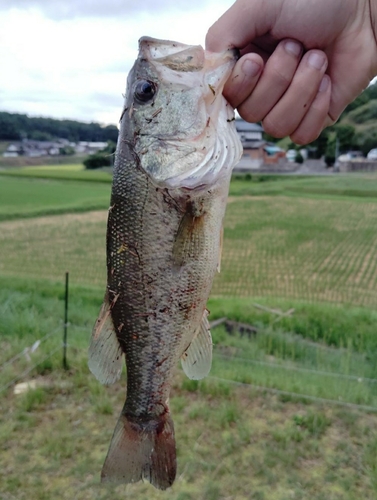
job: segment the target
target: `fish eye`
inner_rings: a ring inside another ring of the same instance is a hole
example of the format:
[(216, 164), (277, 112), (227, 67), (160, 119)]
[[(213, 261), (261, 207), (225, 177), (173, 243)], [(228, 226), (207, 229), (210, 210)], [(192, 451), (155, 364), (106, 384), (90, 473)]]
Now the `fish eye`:
[(154, 96), (156, 92), (156, 86), (152, 81), (144, 80), (139, 80), (136, 85), (135, 88), (134, 95), (136, 99), (139, 103), (145, 103), (151, 100)]

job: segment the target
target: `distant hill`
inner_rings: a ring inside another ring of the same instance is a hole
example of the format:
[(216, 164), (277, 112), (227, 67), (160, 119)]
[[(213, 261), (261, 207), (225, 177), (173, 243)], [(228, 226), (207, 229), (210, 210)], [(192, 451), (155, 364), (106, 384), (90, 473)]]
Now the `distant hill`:
[(27, 138), (42, 141), (47, 141), (59, 138), (67, 139), (73, 142), (85, 141), (96, 142), (117, 141), (118, 133), (118, 128), (114, 125), (102, 126), (101, 124), (93, 122), (87, 123), (71, 120), (61, 120), (50, 118), (34, 117), (30, 117), (25, 114), (12, 113), (6, 112), (0, 112), (0, 141), (13, 141)]
[(371, 85), (346, 108), (337, 124), (333, 127), (335, 131), (345, 129), (346, 126), (354, 128), (354, 134), (349, 149), (360, 149), (365, 155), (373, 148), (377, 148), (377, 84)]

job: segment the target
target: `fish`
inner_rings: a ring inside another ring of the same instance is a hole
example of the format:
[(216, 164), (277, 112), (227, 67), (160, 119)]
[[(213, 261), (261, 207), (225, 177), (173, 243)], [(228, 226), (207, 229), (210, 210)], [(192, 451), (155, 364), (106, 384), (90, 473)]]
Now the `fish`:
[(139, 55), (129, 74), (115, 158), (111, 198), (107, 226), (107, 285), (103, 304), (93, 330), (88, 357), (89, 369), (102, 384), (111, 384), (119, 380), (125, 360), (127, 377), (126, 400), (113, 435), (101, 474), (101, 482), (133, 483), (142, 480), (149, 481), (155, 488), (163, 490), (173, 485), (177, 467), (174, 426), (169, 407), (169, 394), (176, 367), (180, 359), (184, 373), (191, 379), (200, 380), (210, 372), (212, 357), (212, 343), (206, 306), (215, 274), (220, 268), (223, 223), (232, 169), (241, 157), (242, 148), (234, 123), (234, 111), (221, 94), (237, 58), (235, 49), (213, 54), (199, 46), (142, 36), (139, 42)]

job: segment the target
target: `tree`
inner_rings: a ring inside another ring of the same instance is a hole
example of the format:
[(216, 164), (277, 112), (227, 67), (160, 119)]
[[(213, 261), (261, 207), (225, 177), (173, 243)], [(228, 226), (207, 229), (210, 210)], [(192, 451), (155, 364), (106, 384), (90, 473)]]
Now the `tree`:
[(327, 166), (331, 166), (335, 163), (336, 147), (336, 136), (333, 134), (328, 137), (325, 154), (324, 158), (327, 165)]
[(352, 125), (346, 124), (336, 124), (333, 128), (339, 141), (339, 148), (340, 152), (346, 152), (355, 147), (355, 129)]

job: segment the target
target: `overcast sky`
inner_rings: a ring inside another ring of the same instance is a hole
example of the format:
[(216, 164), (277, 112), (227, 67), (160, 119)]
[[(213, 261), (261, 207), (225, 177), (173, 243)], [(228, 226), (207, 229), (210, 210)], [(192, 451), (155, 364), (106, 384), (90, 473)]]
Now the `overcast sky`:
[(116, 124), (119, 120), (127, 74), (137, 56), (139, 38), (145, 35), (187, 43), (203, 45), (206, 32), (210, 25), (232, 4), (232, 0), (26, 0), (0, 0), (0, 111), (7, 111), (25, 113), (31, 116), (46, 116)]

